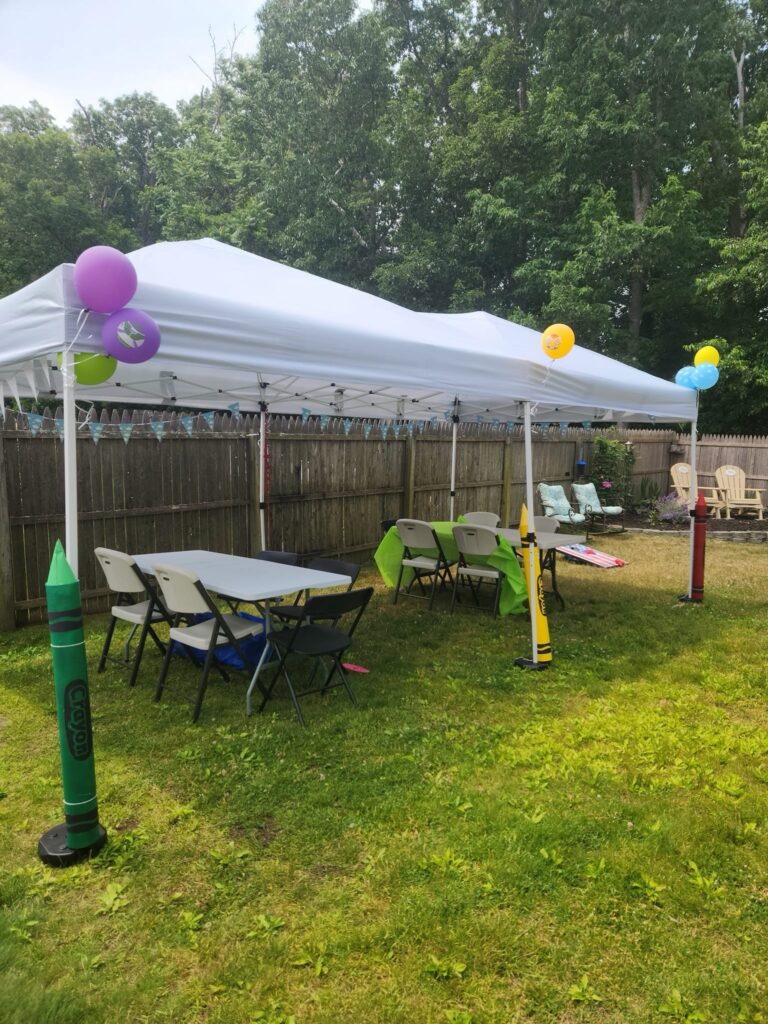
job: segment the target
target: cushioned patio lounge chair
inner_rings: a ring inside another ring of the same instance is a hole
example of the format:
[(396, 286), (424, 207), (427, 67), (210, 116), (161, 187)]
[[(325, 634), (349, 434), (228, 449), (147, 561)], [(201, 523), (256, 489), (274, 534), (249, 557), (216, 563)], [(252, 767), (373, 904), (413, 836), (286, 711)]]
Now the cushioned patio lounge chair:
[(755, 512), (759, 520), (763, 520), (763, 505), (761, 496), (763, 489), (746, 487), (746, 474), (740, 467), (729, 465), (723, 465), (716, 470), (716, 476), (718, 487), (725, 504), (726, 518), (731, 519), (731, 512)]
[(584, 514), (574, 511), (569, 502), (561, 485), (551, 485), (544, 483), (540, 483), (537, 488), (541, 503), (546, 517), (553, 518), (560, 524), (575, 527), (585, 524), (586, 518)]
[[(674, 488), (677, 495), (682, 501), (689, 502), (693, 475), (691, 467), (688, 463), (678, 463), (671, 466), (670, 471)], [(697, 487), (697, 491), (703, 493), (708, 509), (715, 518), (720, 518), (722, 512), (725, 508), (725, 503), (718, 488), (714, 487)]]
[(595, 484), (590, 482), (585, 484), (572, 484), (572, 492), (579, 507), (579, 511), (586, 519), (593, 529), (597, 526), (601, 529), (608, 530), (610, 522), (615, 522), (620, 530), (624, 529), (623, 520), (624, 510), (623, 506), (608, 506), (601, 503)]

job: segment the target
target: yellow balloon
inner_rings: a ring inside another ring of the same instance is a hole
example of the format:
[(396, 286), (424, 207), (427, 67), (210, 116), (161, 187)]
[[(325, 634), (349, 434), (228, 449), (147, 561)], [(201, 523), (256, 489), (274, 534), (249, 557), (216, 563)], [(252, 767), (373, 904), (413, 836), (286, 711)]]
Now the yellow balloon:
[(694, 357), (694, 365), (697, 366), (708, 363), (718, 367), (720, 360), (720, 356), (718, 351), (714, 346), (708, 345), (697, 351)]
[(541, 338), (542, 347), (546, 355), (554, 359), (562, 358), (570, 352), (575, 343), (575, 336), (573, 331), (569, 326), (562, 324), (553, 324), (545, 330)]

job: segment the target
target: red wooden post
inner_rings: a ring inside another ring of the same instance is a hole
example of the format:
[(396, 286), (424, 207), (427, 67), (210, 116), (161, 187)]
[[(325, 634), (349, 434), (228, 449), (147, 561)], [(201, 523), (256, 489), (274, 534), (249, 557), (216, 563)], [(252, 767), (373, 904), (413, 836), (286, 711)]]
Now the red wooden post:
[(704, 576), (705, 552), (708, 512), (706, 502), (702, 492), (699, 492), (694, 511), (694, 530), (692, 583), (691, 602), (702, 602), (704, 594)]

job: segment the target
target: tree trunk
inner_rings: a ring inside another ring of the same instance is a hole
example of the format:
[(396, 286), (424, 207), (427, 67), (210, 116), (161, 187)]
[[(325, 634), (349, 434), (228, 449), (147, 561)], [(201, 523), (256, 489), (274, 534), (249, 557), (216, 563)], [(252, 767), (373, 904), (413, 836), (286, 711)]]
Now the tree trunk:
[[(643, 303), (644, 281), (641, 268), (638, 264), (630, 273), (628, 315), (630, 335), (635, 339), (640, 338), (643, 313)], [(651, 181), (638, 168), (632, 168), (632, 175), (633, 219), (638, 226), (643, 224), (650, 205), (651, 193)]]

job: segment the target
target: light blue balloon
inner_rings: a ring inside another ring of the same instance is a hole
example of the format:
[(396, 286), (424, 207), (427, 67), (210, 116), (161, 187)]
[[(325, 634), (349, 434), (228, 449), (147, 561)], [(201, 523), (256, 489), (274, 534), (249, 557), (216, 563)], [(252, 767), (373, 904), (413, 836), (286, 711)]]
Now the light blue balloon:
[(696, 389), (697, 386), (694, 381), (694, 377), (695, 367), (691, 366), (685, 366), (678, 371), (675, 377), (675, 384), (692, 389)]
[(714, 364), (708, 363), (702, 363), (693, 369), (693, 379), (695, 388), (699, 390), (705, 390), (710, 388), (716, 384), (719, 378), (719, 370)]

